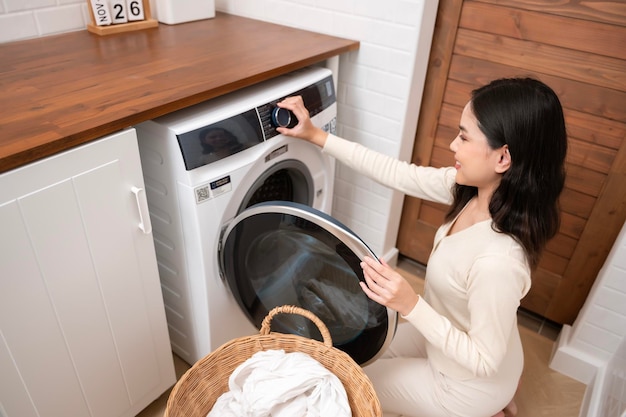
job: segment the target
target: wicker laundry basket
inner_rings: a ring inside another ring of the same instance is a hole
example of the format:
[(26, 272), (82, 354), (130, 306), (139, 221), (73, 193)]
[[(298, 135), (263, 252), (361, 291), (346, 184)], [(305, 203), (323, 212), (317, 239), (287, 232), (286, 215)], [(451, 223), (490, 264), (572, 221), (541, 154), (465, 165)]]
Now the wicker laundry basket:
[[(180, 379), (173, 388), (169, 396), (164, 417), (206, 417), (220, 395), (228, 390), (228, 380), (235, 368), (259, 351), (282, 349), (286, 352), (304, 352), (319, 362), (338, 377), (344, 385), (353, 417), (382, 417), (381, 406), (370, 381), (361, 368), (348, 354), (332, 346), (331, 336), (327, 328), (321, 320), (308, 310), (294, 306), (282, 306), (272, 309), (264, 319), (258, 335), (238, 338), (226, 343), (194, 364)], [(322, 334), (323, 342), (296, 335), (270, 332), (271, 321), (274, 316), (281, 313), (296, 314), (304, 316), (314, 322)]]

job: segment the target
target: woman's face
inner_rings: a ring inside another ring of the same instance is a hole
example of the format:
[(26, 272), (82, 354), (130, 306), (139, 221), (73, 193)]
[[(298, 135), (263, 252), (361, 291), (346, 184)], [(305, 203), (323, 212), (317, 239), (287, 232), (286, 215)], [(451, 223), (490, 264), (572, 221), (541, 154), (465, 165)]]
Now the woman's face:
[(461, 185), (472, 186), (482, 189), (488, 189), (495, 190), (500, 182), (501, 174), (501, 160), (504, 149), (494, 150), (488, 144), (487, 139), (478, 126), (478, 122), (472, 111), (470, 102), (465, 107), (461, 117), (459, 134), (450, 145), (450, 149), (455, 153), (456, 182)]

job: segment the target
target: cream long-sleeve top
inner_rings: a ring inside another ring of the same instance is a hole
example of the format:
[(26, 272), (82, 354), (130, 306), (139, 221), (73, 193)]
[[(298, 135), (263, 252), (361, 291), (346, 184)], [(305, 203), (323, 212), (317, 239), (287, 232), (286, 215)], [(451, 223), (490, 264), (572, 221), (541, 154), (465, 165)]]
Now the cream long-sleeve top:
[[(511, 236), (495, 231), (491, 220), (483, 221), (450, 236), (449, 232), (454, 220), (438, 228), (426, 271), (425, 290), (414, 308), (405, 318), (423, 334), (427, 341), (427, 355), (434, 367), (444, 374), (457, 379), (496, 376), (502, 361), (523, 361), (517, 323), (517, 310), (521, 300), (530, 289), (530, 269), (522, 246)], [(456, 169), (417, 166), (371, 150), (353, 142), (329, 135), (323, 151), (358, 172), (382, 184), (411, 196), (436, 202), (451, 204)]]

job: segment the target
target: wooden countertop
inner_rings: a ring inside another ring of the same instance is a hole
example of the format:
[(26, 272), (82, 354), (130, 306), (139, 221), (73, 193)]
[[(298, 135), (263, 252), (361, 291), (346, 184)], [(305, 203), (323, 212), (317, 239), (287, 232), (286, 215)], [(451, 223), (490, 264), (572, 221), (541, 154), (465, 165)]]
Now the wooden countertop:
[(321, 61), (358, 48), (359, 42), (220, 13), (215, 18), (176, 25), (161, 24), (156, 28), (105, 36), (100, 36), (84, 31), (9, 43), (0, 45), (0, 173), (12, 169), (139, 123)]

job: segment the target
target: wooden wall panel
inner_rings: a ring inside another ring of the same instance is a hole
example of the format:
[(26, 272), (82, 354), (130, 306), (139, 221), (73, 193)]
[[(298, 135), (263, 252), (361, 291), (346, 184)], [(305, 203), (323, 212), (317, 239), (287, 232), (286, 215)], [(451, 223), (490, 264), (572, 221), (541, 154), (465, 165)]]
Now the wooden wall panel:
[[(556, 322), (572, 324), (626, 217), (626, 40), (626, 3), (622, 1), (570, 0), (549, 3), (529, 0), (440, 0), (439, 13), (414, 151), (413, 162), (441, 166), (453, 163), (453, 155), (448, 146), (457, 134), (460, 115), (473, 89), (495, 78), (529, 76), (543, 80), (556, 91), (563, 105), (568, 132), (569, 148), (566, 162), (567, 174), (565, 189), (560, 199), (562, 220), (559, 232), (548, 244), (539, 266), (533, 274), (533, 289), (523, 302), (523, 306)], [(398, 244), (401, 254), (425, 264), (430, 251), (425, 243), (441, 223), (446, 209), (406, 198)], [(410, 247), (420, 246), (420, 252), (411, 253)]]
[(422, 206), (422, 210), (420, 212), (420, 219), (425, 222), (432, 224), (439, 224), (443, 223), (445, 216), (446, 211), (447, 213), (447, 207), (442, 205), (437, 204), (430, 202), (424, 202)]
[(561, 216), (561, 224), (559, 232), (567, 236), (571, 237), (575, 239), (580, 239), (581, 236), (586, 225), (586, 219), (581, 218), (562, 211)]
[(560, 201), (561, 209), (566, 212), (576, 216), (581, 217), (586, 219), (590, 217), (592, 210), (597, 200), (594, 196), (587, 195), (566, 187), (563, 191), (560, 197)]
[[(619, 89), (626, 85), (626, 75), (624, 71), (623, 60), (580, 51), (574, 51), (539, 43), (505, 37), (498, 35), (459, 28), (454, 53), (476, 58), (487, 58), (492, 62), (516, 67), (521, 69), (564, 78), (611, 89)], [(595, 71), (589, 71), (589, 65), (593, 61)], [(565, 26), (560, 30), (566, 30)]]
[(600, 194), (604, 185), (606, 178), (604, 174), (581, 167), (581, 166), (570, 164), (566, 166), (567, 173), (565, 186), (581, 193), (596, 197)]
[[(617, 135), (623, 139), (624, 131), (622, 122), (626, 120), (626, 92), (623, 85), (620, 90), (605, 88), (557, 76), (549, 75), (531, 70), (460, 55), (452, 55), (451, 60), (449, 80), (459, 81), (468, 84), (466, 100), (469, 96), (471, 89), (484, 84), (497, 77), (514, 77), (529, 76), (539, 79), (552, 87), (559, 96), (561, 102), (565, 108), (565, 112), (573, 110), (584, 113), (589, 117), (599, 117), (603, 122), (597, 121), (598, 125), (607, 129), (617, 130), (610, 135)], [(626, 64), (622, 62), (622, 70), (626, 72)], [(588, 129), (594, 129), (590, 125)]]
[(542, 256), (539, 267), (544, 269), (555, 274), (562, 276), (566, 269), (568, 264), (568, 259), (549, 251), (545, 251)]
[[(617, 27), (613, 25), (594, 21), (574, 19), (552, 14), (546, 14), (544, 9), (536, 12), (514, 8), (497, 8), (492, 4), (476, 2), (469, 2), (464, 5), (460, 23), (461, 27), (481, 32), (492, 33), (511, 38), (528, 41), (617, 58), (622, 60), (626, 59), (626, 49), (623, 44), (626, 34), (626, 27)], [(567, 27), (568, 31), (559, 31), (554, 28)]]
[[(626, 143), (626, 131), (622, 123), (593, 114), (585, 113), (581, 111), (574, 110), (570, 107), (564, 109), (565, 116), (567, 121), (567, 129), (569, 135), (610, 149), (618, 150), (622, 145)], [(626, 95), (620, 105), (626, 108)], [(615, 103), (606, 103), (611, 106), (618, 105)]]
[(532, 10), (547, 14), (559, 16), (570, 17), (595, 22), (609, 23), (622, 26), (626, 26), (626, 3), (622, 0), (570, 0), (548, 1), (526, 0), (482, 0), (479, 2), (495, 5), (508, 6), (512, 8), (520, 8), (526, 10)]
[(563, 275), (546, 311), (545, 316), (557, 322), (564, 323), (572, 323), (585, 300), (626, 218), (626, 146), (622, 146), (619, 150), (601, 196), (594, 207), (583, 232), (578, 240), (578, 244)]
[(617, 153), (616, 150), (593, 144), (576, 138), (571, 132), (569, 136), (567, 160), (568, 164), (578, 165), (585, 168), (605, 174), (609, 172)]
[(547, 244), (547, 250), (556, 254), (567, 258), (571, 257), (574, 251), (577, 244), (577, 239), (572, 238), (561, 233), (559, 233)]
[[(415, 141), (412, 156), (412, 162), (424, 165), (429, 163), (439, 114), (440, 105), (443, 97), (450, 61), (450, 53), (454, 45), (463, 0), (441, 0), (438, 5), (438, 12), (435, 24), (427, 74), (428, 81), (425, 83), (419, 119), (426, 121), (418, 124), (415, 137), (424, 139)], [(432, 246), (432, 240), (436, 226), (426, 225), (418, 219), (421, 205), (421, 199), (407, 197), (404, 202), (402, 212), (402, 218), (403, 226), (399, 229), (397, 246), (401, 252), (426, 265), (430, 249), (423, 250)]]

